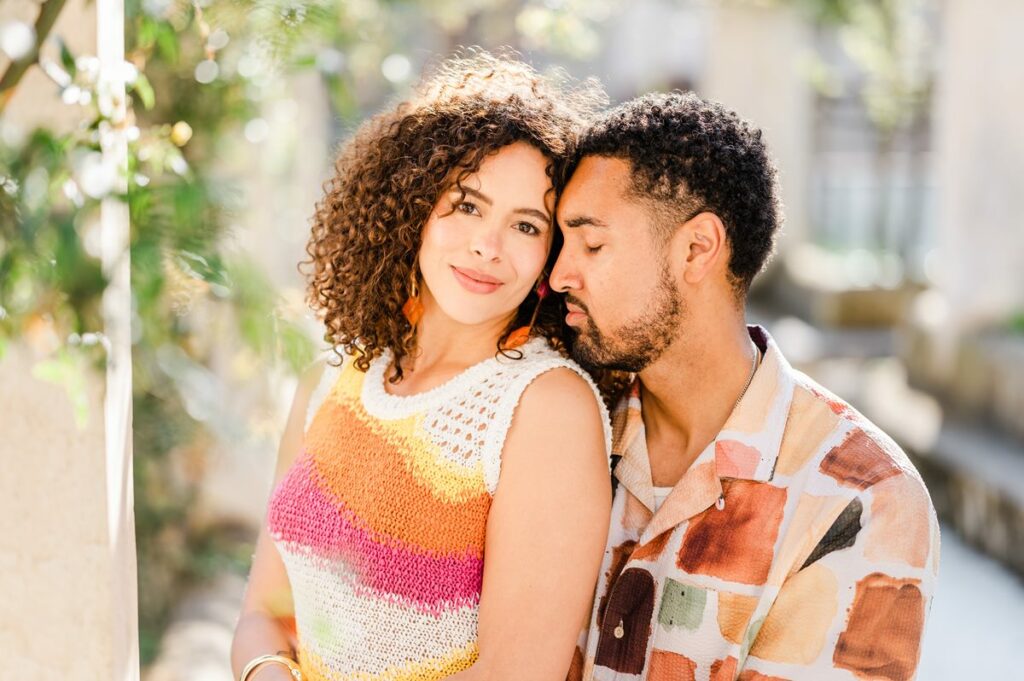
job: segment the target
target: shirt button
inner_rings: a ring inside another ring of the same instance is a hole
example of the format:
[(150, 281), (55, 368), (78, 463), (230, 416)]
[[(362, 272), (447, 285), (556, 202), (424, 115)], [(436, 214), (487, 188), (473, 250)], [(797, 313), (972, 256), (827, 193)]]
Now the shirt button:
[(624, 621), (620, 619), (619, 623), (614, 630), (613, 634), (616, 639), (622, 639), (625, 633), (624, 626)]

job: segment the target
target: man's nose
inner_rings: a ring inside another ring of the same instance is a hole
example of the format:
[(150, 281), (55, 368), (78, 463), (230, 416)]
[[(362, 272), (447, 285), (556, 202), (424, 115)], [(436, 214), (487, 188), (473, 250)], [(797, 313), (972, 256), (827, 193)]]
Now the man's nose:
[(578, 290), (580, 287), (580, 280), (574, 264), (564, 246), (552, 270), (549, 280), (553, 290), (564, 293), (570, 290)]

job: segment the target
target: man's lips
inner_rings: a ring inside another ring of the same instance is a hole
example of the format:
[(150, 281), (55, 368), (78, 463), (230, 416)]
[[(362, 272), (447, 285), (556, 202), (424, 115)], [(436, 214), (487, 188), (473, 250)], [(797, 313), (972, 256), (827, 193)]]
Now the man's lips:
[(459, 284), (469, 291), (475, 293), (490, 293), (496, 290), (503, 285), (503, 282), (487, 274), (468, 268), (463, 268), (451, 266), (454, 275)]
[(567, 325), (572, 326), (577, 325), (586, 319), (587, 315), (582, 308), (571, 303), (566, 303), (567, 313), (565, 320)]

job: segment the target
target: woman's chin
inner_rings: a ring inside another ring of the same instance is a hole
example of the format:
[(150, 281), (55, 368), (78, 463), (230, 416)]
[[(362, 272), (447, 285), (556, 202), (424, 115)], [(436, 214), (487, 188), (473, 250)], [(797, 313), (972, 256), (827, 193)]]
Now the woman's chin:
[(462, 304), (443, 304), (438, 300), (441, 314), (446, 320), (459, 326), (472, 327), (488, 327), (492, 326), (496, 328), (503, 327), (508, 319), (512, 316), (515, 310), (499, 310), (491, 308), (483, 309)]

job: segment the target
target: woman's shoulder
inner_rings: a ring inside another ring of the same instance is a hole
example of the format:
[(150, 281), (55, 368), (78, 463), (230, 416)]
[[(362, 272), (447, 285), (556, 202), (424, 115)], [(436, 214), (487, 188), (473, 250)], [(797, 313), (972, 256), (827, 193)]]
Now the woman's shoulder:
[(532, 380), (521, 396), (520, 402), (537, 403), (542, 409), (547, 408), (559, 411), (567, 418), (592, 412), (596, 406), (603, 405), (596, 387), (588, 375), (570, 360), (566, 362), (557, 362), (547, 367)]
[(526, 378), (518, 401), (530, 406), (521, 410), (523, 418), (532, 414), (555, 413), (566, 423), (593, 420), (596, 416), (602, 424), (609, 450), (611, 433), (609, 415), (598, 386), (589, 373), (576, 362), (551, 346), (546, 339), (537, 338), (524, 345), (521, 369)]
[(504, 456), (509, 448), (517, 453), (512, 456), (534, 456), (547, 451), (548, 445), (569, 433), (581, 456), (589, 437), (599, 447), (603, 444), (605, 463), (609, 461), (611, 445), (611, 428), (607, 410), (596, 386), (588, 373), (576, 363), (553, 348), (543, 339), (537, 338), (518, 348), (523, 355), (518, 358), (502, 358), (503, 377), (494, 402), (488, 444), (484, 453), (485, 480), (491, 494), (496, 489)]
[(536, 375), (522, 391), (515, 408), (509, 435), (511, 448), (539, 452), (547, 449), (551, 443), (569, 439), (556, 447), (560, 456), (581, 457), (585, 459), (599, 449), (606, 466), (610, 467), (612, 433), (609, 415), (598, 389), (587, 373), (571, 360), (563, 357)]
[(598, 386), (590, 373), (579, 364), (560, 350), (555, 348), (544, 338), (535, 338), (523, 346), (523, 357), (517, 362), (521, 364), (521, 371), (525, 374), (546, 377), (531, 391), (543, 398), (552, 393), (556, 396), (566, 390), (581, 390), (586, 387), (601, 401)]

